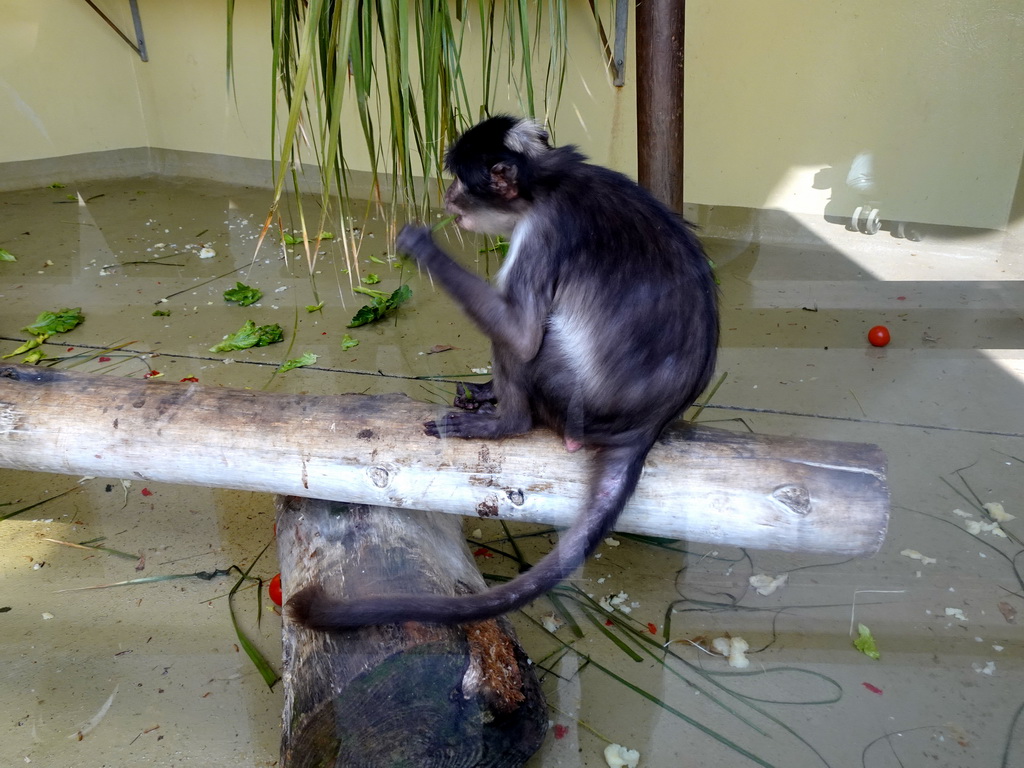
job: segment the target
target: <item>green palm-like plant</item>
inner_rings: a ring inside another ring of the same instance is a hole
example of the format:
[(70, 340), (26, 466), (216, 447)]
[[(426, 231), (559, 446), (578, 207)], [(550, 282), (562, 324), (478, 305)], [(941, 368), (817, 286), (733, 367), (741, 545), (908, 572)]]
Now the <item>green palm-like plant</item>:
[[(444, 147), (465, 127), (491, 111), (500, 84), (511, 84), (519, 96), (518, 110), (533, 115), (552, 116), (557, 109), (565, 69), (567, 1), (563, 0), (476, 0), (271, 0), (271, 26), (275, 95), (273, 113), (274, 195), (264, 234), (277, 219), (277, 210), (288, 182), (298, 196), (298, 169), (304, 157), (319, 168), (320, 204), (317, 226), (308, 226), (300, 204), (295, 205), (303, 236), (323, 231), (329, 215), (348, 216), (349, 165), (345, 156), (352, 151), (341, 131), (342, 114), (354, 98), (372, 176), (372, 199), (377, 205), (405, 205), (426, 213), (433, 189), (416, 184), (417, 178), (440, 179)], [(470, 66), (480, 66), (481, 75), (471, 88), (464, 76), (462, 61), (470, 28), (479, 34), (480, 53)], [(541, 49), (546, 50), (542, 89), (534, 86)], [(230, 74), (233, 0), (228, 0), (228, 57)], [(307, 250), (309, 268), (314, 268), (316, 247)], [(336, 193), (341, 197), (341, 210), (330, 203)], [(382, 193), (384, 173), (390, 182), (387, 193)], [(537, 91), (541, 93), (543, 112), (538, 113)]]

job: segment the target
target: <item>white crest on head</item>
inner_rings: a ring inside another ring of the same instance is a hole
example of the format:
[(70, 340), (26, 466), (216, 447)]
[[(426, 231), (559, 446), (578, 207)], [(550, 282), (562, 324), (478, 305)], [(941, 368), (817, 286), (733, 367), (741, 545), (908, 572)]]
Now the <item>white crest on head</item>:
[(531, 158), (537, 157), (549, 149), (548, 140), (550, 135), (541, 125), (532, 120), (524, 118), (518, 121), (507, 133), (505, 139), (505, 145), (510, 150), (521, 153)]

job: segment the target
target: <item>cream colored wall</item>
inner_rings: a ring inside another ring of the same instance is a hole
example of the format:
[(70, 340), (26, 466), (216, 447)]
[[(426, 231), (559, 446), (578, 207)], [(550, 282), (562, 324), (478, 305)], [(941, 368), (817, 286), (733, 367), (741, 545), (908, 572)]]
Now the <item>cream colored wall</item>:
[[(271, 87), (268, 3), (264, 0), (237, 0), (234, 21), (235, 61), (234, 93), (226, 89), (225, 58), (226, 25), (224, 4), (207, 0), (139, 1), (150, 61), (144, 63), (81, 0), (0, 0), (0, 113), (12, 116), (1, 124), (0, 163), (140, 146), (264, 159), (270, 157), (270, 99)], [(588, 4), (576, 2), (570, 13), (570, 34), (575, 46), (569, 55), (568, 80), (555, 133), (561, 142), (580, 142), (599, 161), (628, 170), (635, 168), (635, 145), (630, 128), (635, 122), (634, 90), (613, 88), (604, 69)], [(357, 169), (369, 168), (354, 108), (342, 127), (352, 150), (348, 162)], [(132, 38), (134, 31), (127, 1), (101, 0), (100, 7)], [(499, 91), (498, 106), (518, 113), (526, 109), (514, 86)], [(468, 29), (464, 60), (479, 59), (479, 31)], [(479, 67), (467, 66), (469, 91), (479, 88)]]
[(31, 2), (0, 0), (0, 162), (41, 158), (146, 144), (145, 127), (130, 51), (85, 3), (62, 0), (38, 0)]
[[(996, 227), (1005, 225), (1024, 156), (1024, 15), (1018, 0), (865, 0), (852, 4), (797, 0), (689, 0), (687, 23), (686, 120), (686, 187), (688, 200), (711, 205), (776, 208), (796, 213), (846, 215), (861, 201), (877, 202), (887, 218)], [(269, 157), (269, 29), (267, 0), (238, 0), (236, 14), (236, 92), (232, 97), (225, 88), (225, 4), (206, 0), (139, 0), (151, 59), (144, 64), (85, 4), (74, 0), (0, 1), (0, 163), (139, 146), (262, 159)], [(604, 68), (587, 2), (571, 2), (571, 45), (566, 86), (555, 128), (557, 141), (578, 143), (595, 161), (635, 173), (635, 71), (631, 50), (626, 89), (613, 89)], [(859, 153), (868, 153), (874, 162), (875, 191), (861, 197), (845, 184), (851, 161)], [(127, 1), (101, 0), (101, 5), (129, 34), (132, 28)], [(464, 65), (471, 60), (478, 33), (470, 29)], [(506, 91), (509, 108), (519, 111), (517, 90)], [(354, 116), (346, 125), (347, 136), (359, 135)], [(354, 167), (365, 167), (365, 157), (355, 153)]]
[[(197, 0), (169, 2), (139, 0), (150, 60), (143, 64), (136, 55), (131, 62), (138, 82), (149, 146), (188, 151), (259, 158), (270, 157), (270, 102), (272, 87), (269, 14), (269, 2), (239, 1), (234, 23), (235, 74), (233, 91), (228, 90), (226, 68), (226, 3)], [(117, 5), (127, 6), (126, 0), (118, 0)]]
[[(268, 157), (270, 147), (268, 109), (271, 88), (267, 2), (242, 2), (236, 29), (236, 49), (241, 71), (236, 79), (237, 99), (227, 92), (225, 70), (225, 4), (200, 0), (181, 2), (139, 2), (150, 61), (145, 63), (81, 0), (0, 0), (0, 111), (5, 115), (0, 146), (0, 163), (131, 147), (154, 147), (250, 157)], [(135, 32), (126, 0), (101, 0), (99, 5), (131, 39)]]

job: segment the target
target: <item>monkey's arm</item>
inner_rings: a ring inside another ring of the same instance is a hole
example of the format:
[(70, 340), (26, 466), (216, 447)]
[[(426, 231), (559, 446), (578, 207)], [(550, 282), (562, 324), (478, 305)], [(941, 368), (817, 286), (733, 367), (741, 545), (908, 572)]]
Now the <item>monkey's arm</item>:
[(440, 281), (444, 288), (461, 306), (465, 312), (493, 342), (511, 351), (523, 361), (531, 360), (536, 354), (543, 338), (545, 308), (539, 305), (535, 295), (527, 294), (518, 301), (512, 302), (481, 278), (464, 269), (436, 245), (427, 227), (406, 225), (396, 238), (396, 250), (410, 255)]

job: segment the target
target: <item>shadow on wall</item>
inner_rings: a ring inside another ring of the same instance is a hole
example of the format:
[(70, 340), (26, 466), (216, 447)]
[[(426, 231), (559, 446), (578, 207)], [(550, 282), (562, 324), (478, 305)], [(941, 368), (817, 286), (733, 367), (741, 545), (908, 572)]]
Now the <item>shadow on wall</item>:
[[(813, 189), (832, 191), (823, 213), (825, 221), (846, 226), (849, 230), (871, 235), (884, 231), (897, 238), (919, 241), (928, 233), (939, 236), (950, 235), (954, 229), (956, 237), (970, 237), (972, 233), (985, 235), (990, 229), (958, 226), (955, 219), (942, 226), (912, 220), (914, 204), (924, 194), (942, 194), (944, 190), (928, 189), (927, 193), (914, 182), (915, 173), (898, 162), (886, 162), (887, 158), (878, 156), (870, 150), (863, 150), (844, 163), (823, 168), (815, 175)], [(1008, 217), (1007, 226), (1021, 219), (1024, 214), (1024, 159), (1022, 159)], [(950, 186), (956, 182), (949, 179)]]

